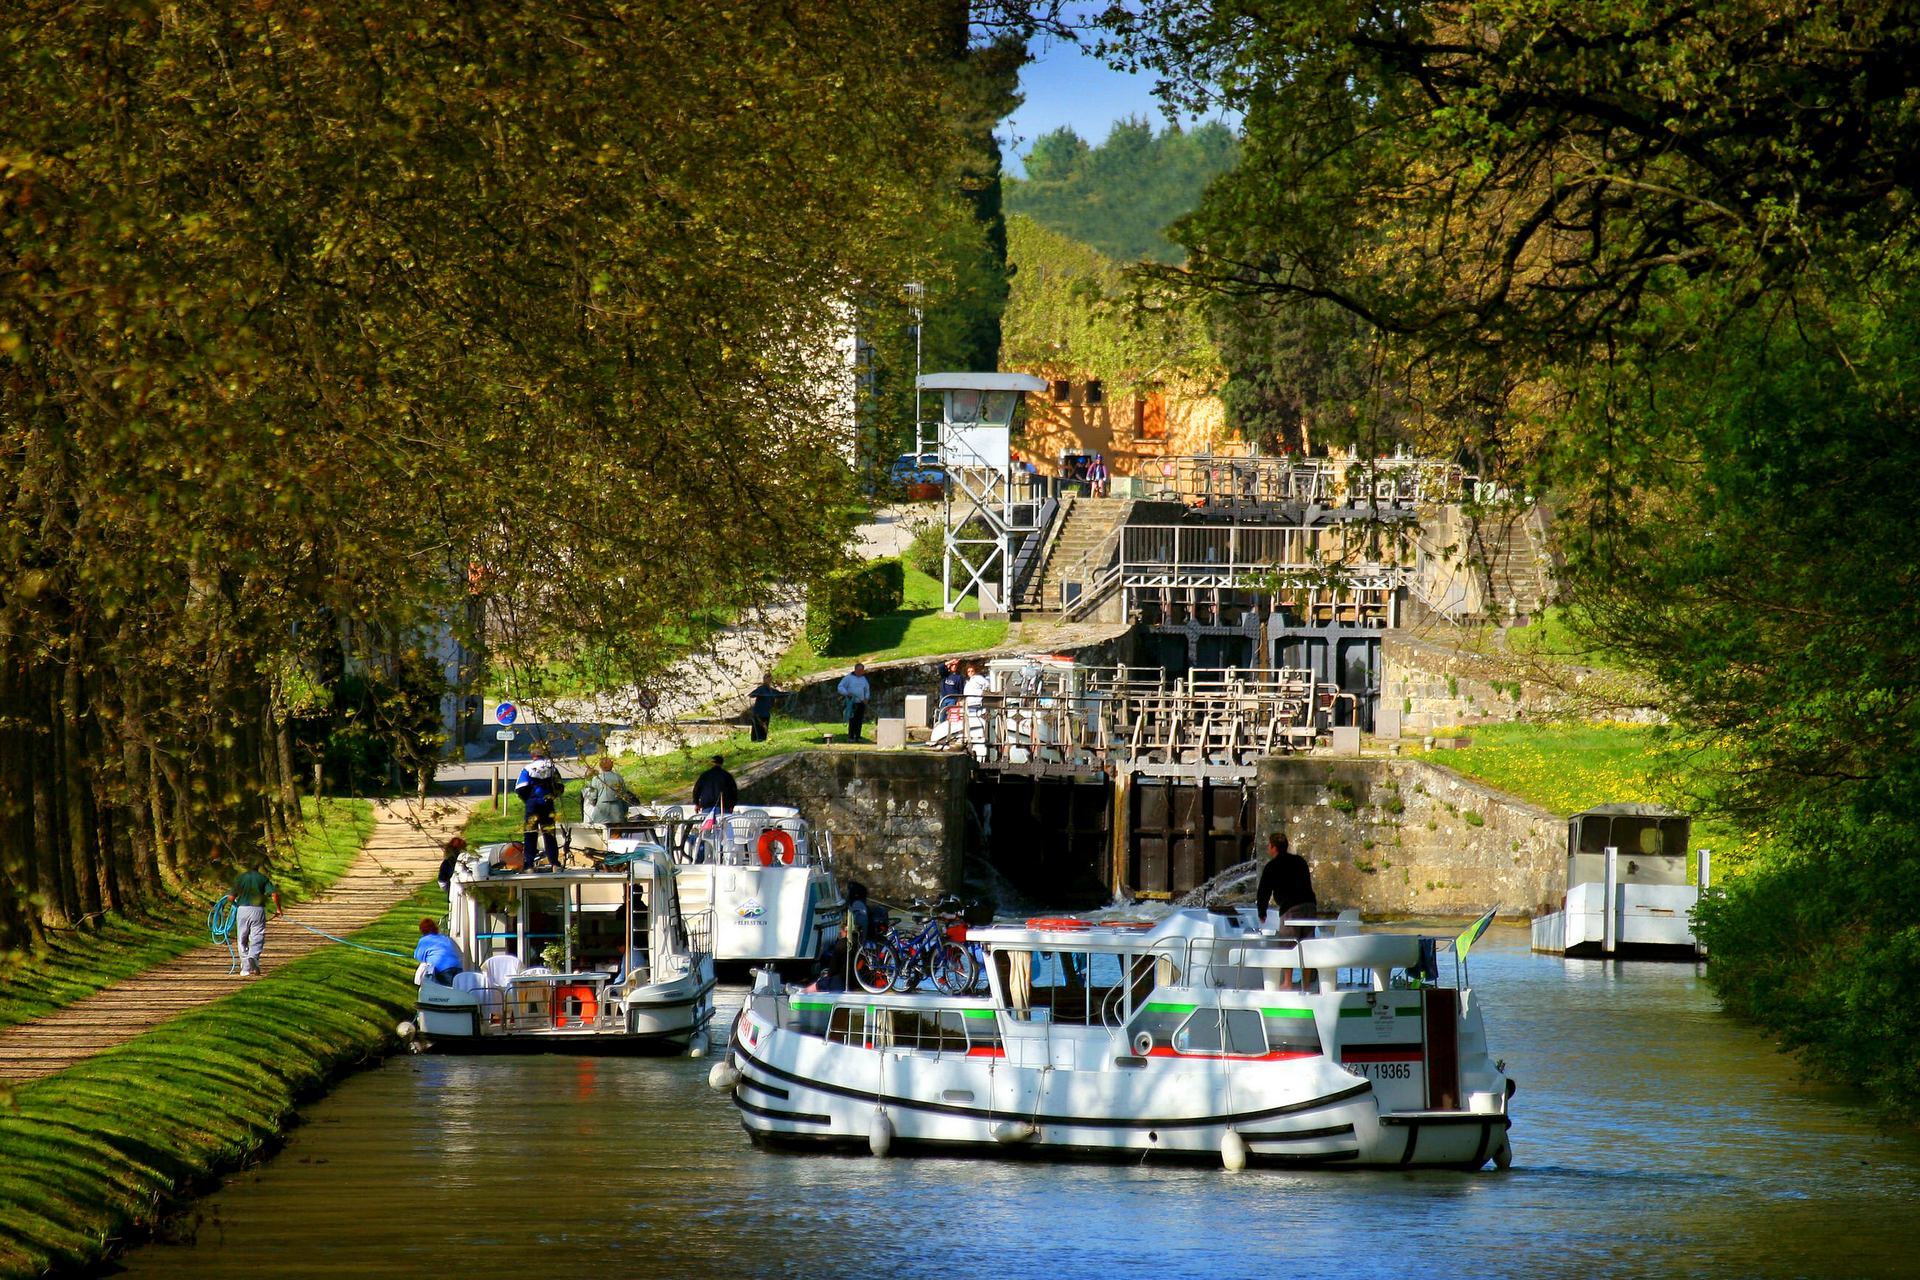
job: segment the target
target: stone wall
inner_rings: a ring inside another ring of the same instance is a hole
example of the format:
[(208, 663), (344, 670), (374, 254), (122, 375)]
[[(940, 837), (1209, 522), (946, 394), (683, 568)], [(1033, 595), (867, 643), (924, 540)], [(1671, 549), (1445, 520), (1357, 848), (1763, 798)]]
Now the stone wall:
[(1262, 760), (1258, 772), (1262, 858), (1267, 831), (1285, 830), (1293, 850), (1308, 858), (1322, 909), (1356, 907), (1366, 913), (1474, 916), (1494, 906), (1504, 915), (1530, 914), (1557, 906), (1565, 889), (1565, 820), (1551, 813), (1436, 766), (1412, 760), (1275, 757)]
[(874, 898), (895, 903), (934, 898), (960, 889), (966, 828), (966, 792), (971, 760), (955, 753), (807, 750), (767, 762), (740, 786), (742, 803), (795, 805), (814, 824), (832, 833), (839, 880), (861, 880)]
[[(871, 737), (873, 721), (882, 716), (898, 717), (904, 713), (904, 699), (910, 694), (927, 694), (930, 708), (937, 704), (937, 690), (943, 670), (944, 656), (895, 660), (868, 666), (867, 674), (872, 687), (867, 732)], [(799, 685), (781, 707), (781, 713), (808, 721), (832, 721), (841, 718), (842, 701), (835, 686), (851, 668), (852, 663)], [(1083, 664), (1094, 666), (1126, 665), (1136, 661), (1134, 633), (1130, 631), (1093, 644), (1044, 650), (1070, 654)], [(980, 658), (1034, 652), (1034, 648), (1003, 647), (973, 655)], [(744, 709), (739, 719), (747, 719)]]
[(1575, 716), (1647, 723), (1661, 719), (1652, 692), (1625, 674), (1529, 659), (1512, 653), (1482, 654), (1420, 639), (1401, 631), (1383, 637), (1380, 707), (1403, 711), (1402, 732), (1416, 735), (1443, 726), (1527, 720), (1538, 721)]

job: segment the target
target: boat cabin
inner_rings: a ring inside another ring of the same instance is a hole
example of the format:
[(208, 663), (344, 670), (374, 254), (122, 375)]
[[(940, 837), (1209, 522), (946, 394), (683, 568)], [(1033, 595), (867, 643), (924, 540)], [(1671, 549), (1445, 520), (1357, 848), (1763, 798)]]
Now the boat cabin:
[(1676, 811), (1652, 805), (1617, 803), (1598, 806), (1573, 814), (1567, 822), (1568, 886), (1605, 881), (1605, 849), (1617, 849), (1617, 882), (1625, 884), (1686, 885), (1691, 817)]

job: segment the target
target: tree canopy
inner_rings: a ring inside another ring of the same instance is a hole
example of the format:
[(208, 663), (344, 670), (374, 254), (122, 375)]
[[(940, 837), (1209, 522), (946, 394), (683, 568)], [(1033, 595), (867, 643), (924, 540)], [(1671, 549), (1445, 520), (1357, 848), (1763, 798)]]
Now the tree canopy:
[(1177, 218), (1194, 207), (1209, 182), (1233, 165), (1238, 150), (1234, 132), (1225, 124), (1210, 121), (1187, 131), (1174, 124), (1157, 133), (1147, 119), (1129, 118), (1115, 123), (1104, 143), (1091, 147), (1066, 125), (1036, 139), (1025, 160), (1027, 178), (1007, 180), (1006, 207), (1066, 237), (1089, 244), (1109, 258), (1129, 263), (1143, 258), (1177, 264), (1184, 254), (1165, 233)]
[(352, 665), (394, 678), (422, 661), (427, 628), (468, 628), (484, 603), (509, 654), (528, 661), (592, 651), (629, 683), (653, 677), (671, 651), (662, 636), (701, 610), (750, 608), (833, 561), (851, 437), (846, 346), (855, 306), (927, 273), (959, 179), (951, 24), (878, 1), (743, 9), (699, 0), (544, 7), (481, 3), (136, 6), (28, 1), (0, 31), (0, 261), (0, 444), (6, 598), (0, 602), (0, 948), (116, 905), (271, 839), (291, 809), (294, 765), (286, 725), (293, 694)]
[(1911, 537), (1916, 453), (1915, 196), (1920, 20), (1908, 6), (1502, 0), (1375, 7), (1341, 0), (1223, 5), (1195, 2), (1115, 8), (1111, 21), (1126, 56), (1161, 70), (1174, 97), (1244, 111), (1243, 157), (1175, 233), (1190, 249), (1181, 283), (1281, 310), (1338, 306), (1390, 343), (1396, 376), (1437, 446), (1477, 446), (1494, 471), (1556, 497), (1572, 601), (1592, 627), (1665, 683), (1679, 725), (1729, 762), (1711, 803), (1767, 831), (1773, 844), (1705, 914), (1715, 981), (1734, 1007), (1763, 1018), (1830, 1068), (1908, 1106), (1920, 1093), (1920, 1014), (1891, 1012), (1892, 977), (1920, 961), (1920, 725), (1912, 673), (1920, 659)]
[(1093, 377), (1115, 388), (1152, 386), (1171, 379), (1212, 379), (1217, 376), (1217, 358), (1200, 316), (1171, 304), (1163, 290), (1158, 302), (1135, 291), (1122, 266), (1091, 247), (1050, 230), (1023, 214), (1008, 218), (1009, 260), (1012, 268), (1011, 289), (1003, 324), (1001, 365), (1064, 377)]

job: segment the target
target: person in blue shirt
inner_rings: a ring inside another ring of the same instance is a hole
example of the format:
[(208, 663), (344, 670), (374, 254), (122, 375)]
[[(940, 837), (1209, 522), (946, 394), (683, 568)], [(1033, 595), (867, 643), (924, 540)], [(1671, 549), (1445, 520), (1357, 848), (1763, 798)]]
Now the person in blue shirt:
[(425, 966), (434, 980), (450, 986), (455, 976), (463, 970), (464, 964), (457, 946), (450, 938), (439, 932), (437, 925), (431, 918), (422, 918), (419, 923), (420, 937), (413, 954), (414, 958)]
[(522, 844), (525, 870), (537, 870), (538, 852), (537, 842), (543, 835), (546, 858), (554, 871), (560, 868), (558, 845), (556, 803), (564, 788), (564, 783), (544, 744), (536, 744), (532, 750), (532, 758), (519, 776), (515, 792), (523, 801), (524, 811)]
[(957, 704), (963, 696), (966, 678), (961, 669), (960, 660), (956, 657), (951, 657), (945, 660), (943, 673), (938, 686), (938, 719), (944, 719), (947, 709)]

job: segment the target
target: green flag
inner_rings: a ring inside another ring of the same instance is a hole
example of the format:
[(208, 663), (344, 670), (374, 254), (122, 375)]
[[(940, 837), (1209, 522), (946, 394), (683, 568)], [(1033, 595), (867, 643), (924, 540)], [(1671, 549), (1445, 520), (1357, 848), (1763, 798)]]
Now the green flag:
[(1456, 956), (1461, 960), (1465, 959), (1473, 943), (1477, 941), (1494, 918), (1497, 908), (1488, 911), (1459, 935), (1455, 941)]

